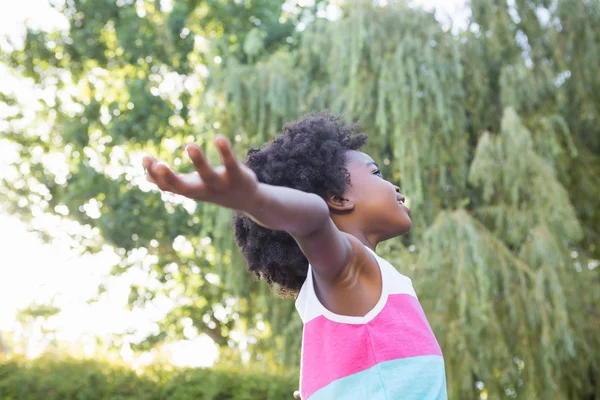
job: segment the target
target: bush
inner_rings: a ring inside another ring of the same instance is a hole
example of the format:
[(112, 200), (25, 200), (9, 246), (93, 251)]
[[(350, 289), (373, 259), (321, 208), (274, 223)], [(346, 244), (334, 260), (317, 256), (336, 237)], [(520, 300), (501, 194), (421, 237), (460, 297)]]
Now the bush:
[(175, 400), (271, 400), (292, 399), (292, 392), (297, 389), (298, 381), (297, 376), (271, 375), (252, 373), (230, 369), (177, 369), (155, 368), (152, 372), (139, 374), (128, 368), (95, 360), (55, 359), (47, 356), (35, 360), (13, 359), (0, 361), (0, 400), (109, 400), (160, 400), (164, 399)]

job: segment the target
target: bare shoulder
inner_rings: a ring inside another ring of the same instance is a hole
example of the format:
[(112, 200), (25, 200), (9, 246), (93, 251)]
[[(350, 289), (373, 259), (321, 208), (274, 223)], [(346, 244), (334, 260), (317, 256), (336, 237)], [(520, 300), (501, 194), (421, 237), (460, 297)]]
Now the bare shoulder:
[(323, 225), (308, 235), (302, 236), (294, 236), (294, 238), (311, 265), (314, 272), (321, 282), (334, 283), (341, 276), (353, 257), (353, 247), (348, 239), (348, 235), (338, 229), (330, 218), (327, 218)]
[(307, 236), (294, 237), (311, 265), (314, 278), (314, 284), (317, 296), (324, 306), (331, 311), (340, 315), (363, 316), (375, 305), (380, 297), (382, 288), (382, 280), (377, 261), (363, 243), (353, 235), (340, 231), (335, 225), (329, 217), (324, 225)]
[(349, 234), (341, 232), (344, 241), (348, 242), (349, 250), (349, 258), (334, 280), (324, 279), (313, 267), (314, 283), (316, 294), (321, 303), (330, 311), (340, 315), (361, 317), (367, 314), (377, 303), (381, 296), (382, 286), (382, 278), (377, 261), (370, 251), (355, 237)]
[(372, 254), (361, 241), (354, 236), (350, 234), (342, 232), (349, 244), (351, 249), (351, 257), (336, 282), (336, 286), (351, 286), (366, 280), (368, 281), (375, 279), (379, 276), (378, 269), (379, 269), (377, 261)]

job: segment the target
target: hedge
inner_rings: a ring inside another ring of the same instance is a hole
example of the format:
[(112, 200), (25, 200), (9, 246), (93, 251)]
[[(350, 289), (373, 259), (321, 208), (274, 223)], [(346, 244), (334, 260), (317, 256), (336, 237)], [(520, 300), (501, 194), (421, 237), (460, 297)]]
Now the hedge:
[(34, 360), (14, 359), (0, 361), (0, 399), (5, 400), (130, 400), (258, 400), (293, 399), (292, 392), (297, 389), (298, 381), (297, 375), (269, 375), (229, 369), (177, 369), (171, 370), (156, 368), (148, 373), (138, 374), (128, 368), (94, 360), (61, 359), (53, 360), (50, 356)]

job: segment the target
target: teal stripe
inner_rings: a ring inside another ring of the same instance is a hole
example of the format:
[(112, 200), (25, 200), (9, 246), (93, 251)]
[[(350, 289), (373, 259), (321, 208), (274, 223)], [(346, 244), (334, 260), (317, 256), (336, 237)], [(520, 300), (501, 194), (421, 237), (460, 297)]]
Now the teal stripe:
[(308, 400), (393, 400), (397, 399), (408, 400), (447, 400), (446, 381), (443, 358), (439, 356), (419, 356), (417, 357), (404, 358), (380, 363), (368, 369), (340, 379), (328, 385), (314, 393)]

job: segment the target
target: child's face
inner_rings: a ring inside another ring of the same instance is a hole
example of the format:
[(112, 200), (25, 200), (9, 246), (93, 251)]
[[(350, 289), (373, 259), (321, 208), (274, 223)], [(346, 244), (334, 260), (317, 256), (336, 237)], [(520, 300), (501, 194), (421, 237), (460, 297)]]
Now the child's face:
[(347, 168), (350, 174), (351, 185), (347, 187), (344, 197), (354, 204), (354, 208), (350, 214), (359, 224), (365, 234), (377, 236), (379, 240), (384, 240), (407, 233), (411, 226), (410, 211), (404, 204), (404, 197), (400, 192), (399, 187), (383, 178), (379, 168), (370, 156), (364, 153), (350, 150), (347, 154)]

